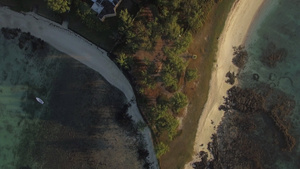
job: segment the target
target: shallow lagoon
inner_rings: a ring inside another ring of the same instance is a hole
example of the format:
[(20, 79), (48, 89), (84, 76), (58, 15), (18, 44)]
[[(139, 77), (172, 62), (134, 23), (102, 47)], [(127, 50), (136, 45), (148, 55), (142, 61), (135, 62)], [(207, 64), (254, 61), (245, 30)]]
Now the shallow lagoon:
[[(265, 8), (271, 11), (266, 15), (262, 12), (259, 18), (254, 22), (254, 26), (251, 31), (245, 45), (249, 54), (248, 62), (245, 67), (241, 72), (239, 83), (244, 87), (252, 87), (261, 83), (267, 84), (272, 88), (281, 90), (292, 99), (295, 101), (296, 105), (292, 113), (288, 117), (287, 119), (290, 123), (290, 128), (289, 132), (295, 137), (297, 143), (292, 152), (289, 153), (284, 151), (275, 153), (279, 154), (276, 157), (276, 162), (273, 167), (278, 168), (287, 169), (298, 168), (299, 166), (298, 158), (300, 154), (300, 137), (299, 133), (300, 129), (300, 64), (300, 13), (299, 6), (300, 8), (300, 1), (294, 0), (272, 0), (267, 3), (273, 5), (272, 9), (267, 7)], [(262, 58), (267, 52), (268, 47), (270, 51), (275, 51), (283, 48), (287, 53), (287, 56), (282, 61), (276, 62), (275, 66), (271, 67), (268, 66), (262, 62)], [(258, 74), (260, 80), (256, 81), (252, 79), (253, 74)]]
[[(17, 39), (11, 40), (6, 40), (1, 33), (0, 38), (0, 136), (0, 168), (20, 168), (24, 167), (33, 168), (108, 168), (117, 168), (122, 165), (126, 168), (142, 168), (143, 163), (138, 158), (138, 146), (140, 146), (140, 142), (137, 135), (130, 131), (130, 127), (123, 125), (115, 119), (123, 111), (126, 98), (120, 91), (110, 85), (97, 73), (66, 55), (46, 45), (43, 51), (31, 52), (31, 48), (25, 44), (22, 50)], [(39, 97), (46, 103), (42, 105), (35, 100), (35, 97)]]

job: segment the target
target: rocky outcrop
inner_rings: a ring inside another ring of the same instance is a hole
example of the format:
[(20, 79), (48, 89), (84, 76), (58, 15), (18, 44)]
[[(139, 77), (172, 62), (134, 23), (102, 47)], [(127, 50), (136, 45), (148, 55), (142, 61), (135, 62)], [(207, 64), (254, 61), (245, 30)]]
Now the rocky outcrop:
[(27, 56), (32, 56), (35, 54), (39, 55), (37, 56), (42, 56), (44, 55), (46, 50), (47, 50), (47, 46), (45, 42), (39, 38), (37, 38), (28, 33), (21, 32), (21, 30), (19, 29), (1, 28), (1, 31), (5, 39), (12, 40), (17, 39), (19, 48), (25, 51)]
[(19, 44), (18, 44), (21, 50), (22, 49), (25, 47), (25, 49), (26, 49), (30, 48), (32, 53), (33, 52), (34, 52), (38, 50), (43, 50), (45, 47), (45, 42), (39, 38), (37, 38), (33, 37), (30, 33), (21, 33), (20, 37), (19, 38)]
[(226, 76), (228, 79), (224, 82), (231, 84), (232, 86), (235, 82), (235, 78), (236, 80), (237, 74), (236, 76), (234, 72), (231, 73), (230, 70), (229, 72), (227, 72)]
[(220, 110), (224, 110), (225, 114), (220, 124), (217, 129), (217, 133), (212, 137), (213, 141), (207, 145), (214, 158), (213, 160), (208, 160), (204, 158), (200, 157), (200, 161), (194, 163), (193, 167), (197, 169), (212, 169), (233, 168), (254, 169), (270, 168), (276, 161), (276, 156), (286, 151), (293, 151), (296, 142), (289, 129), (290, 123), (288, 116), (293, 110), (295, 106), (295, 101), (281, 91), (270, 88), (268, 85), (260, 84), (252, 88), (243, 88), (235, 86), (228, 90), (227, 97), (224, 97), (224, 104), (219, 107)]
[(225, 97), (224, 99), (225, 101), (223, 106), (222, 104), (219, 108), (220, 110), (224, 110), (225, 112), (231, 110), (237, 110), (241, 112), (248, 113), (255, 113), (259, 111), (263, 110), (264, 102), (264, 98), (253, 90), (251, 89), (243, 89), (239, 87), (235, 86), (233, 87), (227, 91), (228, 97)]
[(235, 47), (233, 47), (234, 52), (233, 54), (234, 56), (232, 60), (233, 64), (239, 68), (243, 68), (245, 65), (248, 59), (248, 54), (246, 50), (245, 51), (245, 47), (240, 45), (241, 46)]
[(271, 43), (269, 43), (266, 48), (263, 52), (261, 59), (262, 63), (267, 66), (271, 68), (274, 68), (278, 62), (282, 62), (287, 56), (287, 50), (283, 48), (277, 49), (275, 44)]
[(21, 32), (21, 30), (19, 29), (2, 28), (1, 27), (1, 31), (5, 39), (14, 39), (19, 36), (19, 35)]

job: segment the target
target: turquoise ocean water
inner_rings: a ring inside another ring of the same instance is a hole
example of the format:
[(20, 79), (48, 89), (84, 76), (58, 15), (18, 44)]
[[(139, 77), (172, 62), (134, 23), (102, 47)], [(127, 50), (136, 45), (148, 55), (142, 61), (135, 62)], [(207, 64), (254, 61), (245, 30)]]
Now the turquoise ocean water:
[[(299, 167), (300, 147), (300, 9), (300, 0), (271, 0), (265, 5), (272, 5), (272, 7), (266, 6), (269, 12), (267, 14), (262, 11), (259, 18), (254, 23), (247, 40), (245, 46), (249, 54), (248, 62), (245, 67), (241, 72), (241, 76), (238, 83), (245, 87), (251, 87), (258, 83), (263, 83), (268, 84), (273, 88), (281, 90), (296, 102), (296, 106), (288, 118), (290, 122), (290, 132), (295, 138), (297, 143), (292, 152), (288, 153), (284, 151), (277, 154), (273, 168), (292, 169)], [(267, 66), (262, 63), (262, 57), (266, 52), (267, 47), (271, 51), (276, 51), (280, 49), (286, 51), (287, 55), (282, 61), (276, 63), (276, 65), (272, 67)], [(252, 77), (255, 73), (259, 75), (259, 79), (258, 82), (253, 80)]]

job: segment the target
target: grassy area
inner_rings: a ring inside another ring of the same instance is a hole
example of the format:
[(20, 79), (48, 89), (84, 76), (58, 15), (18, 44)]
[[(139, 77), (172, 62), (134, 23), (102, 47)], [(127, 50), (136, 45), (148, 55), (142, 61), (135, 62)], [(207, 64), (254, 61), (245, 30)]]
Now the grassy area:
[(58, 23), (62, 23), (63, 19), (62, 15), (58, 14), (54, 12), (50, 9), (48, 8), (46, 3), (42, 0), (0, 0), (0, 4), (3, 5), (8, 6), (13, 10), (20, 12), (22, 11), (25, 12), (33, 11), (35, 9), (37, 13), (38, 14), (53, 21)]
[[(206, 102), (208, 94), (209, 86), (213, 64), (215, 59), (215, 55), (217, 50), (218, 40), (217, 40), (221, 33), (225, 24), (226, 19), (234, 0), (230, 0), (228, 1), (223, 1), (213, 7), (213, 8), (207, 19), (205, 26), (194, 36), (195, 41), (201, 41), (199, 42), (193, 42), (199, 44), (197, 51), (192, 51), (196, 49), (192, 49), (189, 51), (198, 55), (199, 59), (190, 63), (189, 67), (197, 68), (199, 71), (199, 84), (197, 88), (193, 89), (188, 87), (192, 85), (187, 84), (185, 91), (189, 98), (191, 106), (189, 108), (188, 112), (189, 112), (183, 122), (183, 126), (182, 130), (177, 138), (169, 144), (171, 150), (160, 158), (160, 164), (162, 169), (179, 169), (184, 167), (185, 163), (192, 159), (193, 151), (193, 147), (198, 125), (199, 118)], [(206, 37), (207, 41), (203, 39)]]
[[(111, 18), (107, 18), (105, 22), (101, 25), (101, 31), (98, 31), (92, 30), (88, 28), (80, 21), (79, 17), (72, 15), (69, 20), (69, 29), (84, 37), (93, 43), (107, 51), (111, 51), (115, 43), (116, 42), (112, 39), (113, 33), (113, 32), (117, 32), (117, 22), (118, 18), (116, 17)], [(99, 22), (101, 22), (100, 19)]]

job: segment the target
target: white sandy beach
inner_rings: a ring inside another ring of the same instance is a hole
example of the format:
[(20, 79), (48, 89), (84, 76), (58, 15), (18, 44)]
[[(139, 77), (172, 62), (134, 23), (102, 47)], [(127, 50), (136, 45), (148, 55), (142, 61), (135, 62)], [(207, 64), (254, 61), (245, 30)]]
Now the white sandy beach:
[[(233, 51), (232, 47), (234, 46), (243, 45), (248, 34), (248, 32), (254, 19), (260, 8), (263, 4), (265, 0), (236, 0), (227, 18), (224, 29), (219, 39), (218, 50), (216, 57), (217, 61), (215, 64), (210, 83), (210, 87), (209, 92), (208, 99), (201, 116), (199, 121), (198, 126), (194, 147), (194, 153), (193, 160), (185, 165), (185, 169), (192, 168), (192, 162), (199, 161), (199, 157), (197, 155), (200, 151), (204, 151), (208, 152), (207, 148), (207, 144), (211, 141), (212, 134), (216, 132), (216, 129), (221, 120), (223, 116), (223, 111), (219, 111), (218, 108), (223, 102), (223, 96), (225, 96), (228, 89), (233, 86), (225, 83), (226, 78), (225, 77), (226, 73), (229, 71), (237, 73), (237, 68), (232, 63)], [(208, 157), (211, 157), (210, 153)], [(213, 124), (210, 122), (213, 121)]]
[[(128, 111), (129, 114), (135, 122), (144, 121), (140, 113), (136, 104), (135, 97), (133, 90), (129, 82), (123, 74), (115, 64), (108, 58), (107, 53), (103, 50), (92, 44), (78, 35), (64, 28), (60, 25), (37, 15), (33, 13), (26, 13), (22, 14), (10, 10), (6, 7), (0, 7), (0, 27), (19, 28), (24, 32), (30, 32), (34, 36), (40, 38), (57, 49), (58, 50), (67, 54), (91, 68), (99, 73), (111, 84), (123, 92), (129, 102), (131, 102), (131, 106)], [(149, 162), (152, 163), (152, 168), (159, 168), (157, 160), (155, 155), (154, 148), (152, 141), (150, 129), (146, 127), (143, 131), (143, 135), (147, 143), (147, 147), (146, 147), (149, 152)]]

